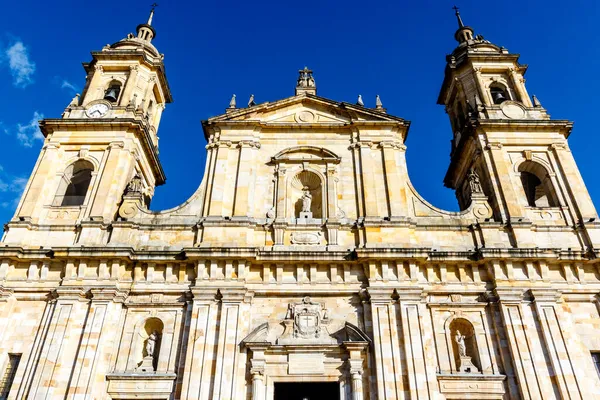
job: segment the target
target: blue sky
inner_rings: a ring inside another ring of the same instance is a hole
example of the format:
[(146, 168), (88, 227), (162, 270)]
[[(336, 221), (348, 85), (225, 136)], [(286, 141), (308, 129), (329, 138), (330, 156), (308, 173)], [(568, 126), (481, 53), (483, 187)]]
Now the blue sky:
[[(417, 190), (434, 205), (453, 210), (458, 208), (453, 192), (442, 185), (449, 159), (451, 132), (443, 107), (436, 104), (447, 55), (457, 45), (452, 37), (457, 25), (452, 11), (453, 1), (429, 0), (287, 2), (275, 1), (166, 1), (160, 2), (153, 24), (158, 31), (154, 43), (164, 55), (167, 73), (175, 102), (167, 107), (159, 131), (161, 160), (167, 175), (167, 184), (158, 188), (151, 208), (164, 209), (182, 203), (195, 191), (203, 176), (205, 148), (200, 121), (225, 111), (232, 93), (237, 94), (238, 104), (244, 104), (252, 92), (258, 102), (273, 101), (293, 95), (298, 70), (306, 65), (313, 69), (320, 96), (353, 103), (360, 93), (368, 106), (374, 106), (376, 93), (380, 95), (388, 112), (412, 121), (408, 142), (407, 160), (410, 177)], [(99, 2), (22, 0), (3, 3), (0, 21), (0, 221), (9, 221), (43, 144), (35, 121), (44, 117), (58, 118), (73, 96), (83, 88), (85, 75), (80, 63), (90, 61), (89, 52), (119, 40), (147, 18), (150, 1), (105, 1)], [(596, 0), (566, 2), (554, 0), (518, 1), (506, 0), (502, 2), (463, 0), (457, 2), (466, 23), (487, 39), (521, 55), (521, 62), (530, 65), (526, 83), (530, 94), (536, 94), (553, 118), (576, 121), (569, 144), (596, 205), (600, 200), (600, 178), (598, 170), (600, 86), (599, 5)]]

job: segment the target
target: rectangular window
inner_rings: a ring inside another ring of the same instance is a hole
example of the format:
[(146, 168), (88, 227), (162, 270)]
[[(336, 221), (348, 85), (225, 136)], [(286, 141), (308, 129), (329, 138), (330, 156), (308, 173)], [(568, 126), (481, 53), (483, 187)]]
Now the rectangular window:
[(591, 355), (597, 371), (600, 376), (600, 352), (592, 352)]
[(9, 358), (8, 363), (0, 381), (0, 400), (4, 400), (8, 398), (9, 393), (21, 358), (21, 354), (9, 354)]

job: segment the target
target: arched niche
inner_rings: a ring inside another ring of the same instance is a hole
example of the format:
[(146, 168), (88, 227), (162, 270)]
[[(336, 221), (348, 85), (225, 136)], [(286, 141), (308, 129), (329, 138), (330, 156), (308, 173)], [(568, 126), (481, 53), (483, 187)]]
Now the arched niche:
[(154, 317), (150, 317), (144, 321), (144, 323), (140, 325), (136, 349), (137, 356), (139, 360), (137, 370), (141, 372), (153, 372), (157, 370), (159, 356), (161, 349), (161, 341), (164, 328), (164, 324), (161, 319)]
[[(459, 317), (454, 319), (450, 322), (446, 333), (452, 344), (452, 350), (455, 368), (457, 372), (468, 373), (479, 373), (481, 366), (477, 341), (477, 336), (473, 325), (468, 319)], [(473, 365), (468, 365), (468, 358)]]
[(323, 221), (336, 217), (337, 211), (337, 185), (336, 168), (340, 161), (339, 157), (328, 149), (311, 146), (295, 146), (281, 151), (271, 158), (271, 162), (275, 167), (277, 177), (273, 200), (276, 218), (280, 221), (295, 222), (299, 219), (302, 208), (302, 196), (307, 190), (311, 197), (310, 211), (312, 215), (312, 221), (319, 220)]
[(323, 219), (323, 212), (325, 205), (323, 194), (323, 181), (321, 177), (318, 173), (308, 170), (303, 170), (292, 176), (288, 190), (289, 199), (291, 200), (291, 207), (292, 217), (296, 218), (300, 218), (301, 214), (304, 210), (305, 200), (305, 196), (310, 196), (310, 205), (309, 210), (313, 218)]

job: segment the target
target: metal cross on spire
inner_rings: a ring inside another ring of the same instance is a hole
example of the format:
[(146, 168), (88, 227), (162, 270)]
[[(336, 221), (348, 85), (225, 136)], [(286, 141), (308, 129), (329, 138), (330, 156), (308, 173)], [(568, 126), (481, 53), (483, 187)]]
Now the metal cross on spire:
[(464, 28), (464, 24), (461, 18), (460, 14), (459, 9), (457, 6), (453, 6), (452, 9), (455, 10), (455, 14), (457, 18), (459, 27), (459, 29)]
[(148, 20), (147, 25), (151, 25), (155, 9), (158, 5), (156, 2), (151, 5), (151, 10), (150, 15)]

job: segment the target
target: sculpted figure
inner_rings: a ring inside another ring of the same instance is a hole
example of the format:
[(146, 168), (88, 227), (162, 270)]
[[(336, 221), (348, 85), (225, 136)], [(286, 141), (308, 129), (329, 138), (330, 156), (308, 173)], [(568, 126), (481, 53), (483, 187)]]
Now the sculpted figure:
[(302, 200), (302, 212), (311, 212), (312, 196), (309, 189), (306, 185), (303, 189), (303, 194), (301, 198)]
[(149, 356), (153, 358), (155, 357), (156, 343), (158, 339), (158, 333), (155, 329), (150, 335), (147, 340), (145, 350), (146, 350), (147, 356)]
[(136, 174), (131, 180), (128, 184), (126, 188), (126, 193), (142, 193), (143, 189), (143, 186), (142, 181), (140, 176)]
[(481, 193), (483, 192), (479, 176), (478, 175), (474, 169), (470, 169), (469, 173), (468, 174), (468, 180), (471, 193)]
[(461, 357), (467, 357), (466, 350), (466, 346), (464, 340), (465, 340), (465, 336), (461, 334), (459, 330), (456, 330), (455, 340), (458, 346), (458, 350), (460, 358)]

